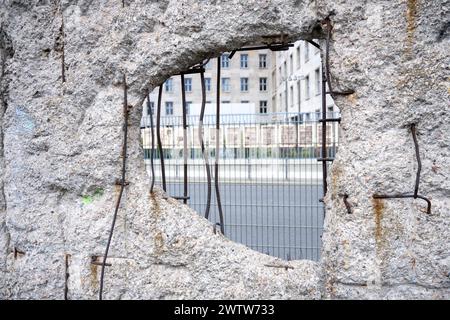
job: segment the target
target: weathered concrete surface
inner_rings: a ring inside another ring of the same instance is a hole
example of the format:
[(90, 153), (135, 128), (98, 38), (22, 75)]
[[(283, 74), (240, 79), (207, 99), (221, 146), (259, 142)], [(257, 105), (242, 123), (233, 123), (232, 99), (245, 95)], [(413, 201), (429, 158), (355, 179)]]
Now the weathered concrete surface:
[[(0, 10), (1, 24), (2, 94), (1, 125), (4, 141), (0, 160), (5, 202), (0, 195), (0, 234), (0, 297), (5, 299), (20, 298), (63, 298), (65, 283), (65, 257), (68, 261), (68, 295), (70, 299), (95, 299), (98, 289), (99, 268), (90, 264), (91, 255), (102, 256), (118, 190), (113, 184), (120, 174), (122, 138), (122, 74), (126, 73), (129, 85), (129, 101), (134, 107), (131, 113), (128, 160), (128, 185), (120, 210), (110, 255), (113, 266), (106, 270), (105, 299), (170, 298), (450, 298), (449, 202), (450, 188), (449, 108), (448, 1), (373, 1), (369, 2), (309, 0), (285, 1), (128, 1), (124, 9), (119, 1), (4, 1)], [(160, 192), (150, 195), (141, 153), (139, 128), (140, 106), (147, 90), (161, 83), (166, 77), (207, 57), (241, 45), (261, 42), (261, 36), (285, 33), (292, 39), (319, 37), (321, 20), (331, 13), (334, 29), (331, 51), (331, 69), (336, 89), (354, 88), (356, 95), (338, 98), (337, 103), (343, 112), (341, 147), (330, 178), (322, 262), (301, 261), (289, 262), (290, 268), (279, 268), (287, 263), (255, 252), (213, 233), (209, 223), (187, 208), (172, 200), (165, 200)], [(426, 216), (420, 200), (372, 200), (372, 193), (413, 192), (416, 165), (412, 138), (406, 126), (416, 121), (423, 166), (420, 193), (432, 199), (432, 216)], [(348, 192), (354, 213), (347, 215), (341, 195)], [(62, 56), (63, 52), (66, 83), (62, 82)]]

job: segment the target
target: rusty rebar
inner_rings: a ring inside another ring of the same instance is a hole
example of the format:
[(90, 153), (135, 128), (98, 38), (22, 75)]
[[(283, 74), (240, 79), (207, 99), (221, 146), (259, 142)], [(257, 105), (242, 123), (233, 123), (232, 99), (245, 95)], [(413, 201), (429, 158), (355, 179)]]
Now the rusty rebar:
[(185, 78), (183, 72), (181, 75), (181, 84), (182, 106), (182, 115), (183, 137), (183, 198), (183, 203), (187, 205), (188, 193), (188, 167), (187, 160), (188, 162), (187, 145), (187, 134), (186, 103), (185, 82)]
[(69, 272), (69, 260), (70, 256), (69, 254), (65, 254), (64, 260), (65, 274), (64, 292), (64, 300), (68, 300), (68, 290)]
[(285, 51), (289, 50), (289, 48), (294, 46), (294, 44), (292, 43), (279, 43), (275, 44), (263, 45), (258, 46), (244, 47), (232, 50), (229, 56), (229, 59), (232, 59), (236, 52), (241, 51), (246, 51), (263, 50), (268, 49), (272, 51)]
[(205, 110), (206, 102), (206, 93), (204, 77), (204, 72), (201, 72), (200, 75), (201, 81), (202, 99), (200, 115), (199, 122), (199, 127), (198, 132), (202, 155), (204, 160), (205, 164), (207, 179), (207, 201), (205, 211), (205, 218), (208, 219), (210, 210), (211, 200), (211, 175), (209, 163), (208, 159), (208, 155), (205, 151), (205, 147), (203, 137), (203, 122)]
[(330, 55), (329, 55), (331, 39), (332, 29), (333, 29), (330, 18), (328, 16), (324, 21), (326, 25), (327, 31), (326, 42), (325, 59), (326, 79), (327, 77), (329, 91), (325, 92), (331, 95), (334, 100), (336, 95), (350, 95), (356, 92), (354, 90), (336, 91), (333, 90), (331, 78), (330, 63)]
[(219, 214), (220, 224), (222, 234), (225, 234), (224, 229), (224, 220), (222, 207), (219, 186), (219, 163), (220, 153), (219, 155), (220, 149), (220, 88), (221, 76), (220, 78), (221, 72), (221, 60), (220, 55), (217, 59), (217, 79), (216, 110), (216, 139), (215, 162), (215, 188), (217, 205)]
[(99, 300), (102, 300), (105, 270), (106, 263), (109, 251), (117, 216), (121, 201), (125, 186), (126, 176), (126, 163), (127, 145), (128, 123), (129, 108), (128, 103), (127, 90), (128, 92), (126, 77), (127, 76), (123, 75), (124, 92), (123, 113), (124, 117), (123, 126), (123, 138), (122, 153), (124, 156), (122, 157), (121, 184), (120, 191), (118, 197), (116, 201), (115, 209), (111, 226), (105, 251), (103, 258), (102, 264), (100, 281)]
[(421, 199), (427, 202), (427, 214), (431, 214), (431, 201), (426, 197), (418, 194), (419, 189), (420, 177), (422, 167), (418, 143), (416, 133), (416, 124), (411, 124), (410, 128), (414, 143), (415, 149), (415, 153), (418, 166), (416, 174), (415, 185), (413, 194), (395, 194), (391, 195), (379, 194), (374, 194), (372, 198), (379, 199), (385, 199), (406, 198)]
[(166, 185), (165, 168), (163, 151), (160, 133), (161, 108), (162, 92), (163, 86), (162, 84), (159, 88), (157, 107), (157, 115), (156, 128), (157, 144), (160, 160), (161, 171), (162, 185), (164, 191), (166, 192)]
[(150, 160), (150, 164), (152, 176), (151, 183), (150, 191), (152, 194), (154, 187), (155, 181), (154, 160), (154, 136), (153, 115), (153, 109), (151, 106), (150, 100), (150, 96), (148, 93), (147, 100), (147, 107), (149, 114), (150, 119), (151, 137), (151, 145)]
[(400, 198), (398, 199), (405, 198), (411, 198), (416, 199), (418, 198), (423, 200), (427, 202), (427, 214), (431, 214), (431, 201), (426, 197), (421, 195), (407, 194), (398, 194), (390, 195), (374, 194), (373, 197), (375, 199), (393, 199)]
[(416, 158), (418, 166), (416, 174), (416, 180), (415, 182), (414, 195), (416, 199), (418, 196), (419, 185), (420, 181), (420, 177), (422, 166), (420, 156), (419, 147), (416, 134), (416, 129), (415, 124), (411, 124), (411, 131), (413, 138), (415, 149)]
[[(327, 156), (326, 140), (327, 130), (326, 126), (327, 124), (327, 118), (326, 95), (326, 87), (327, 79), (324, 72), (323, 67), (323, 62), (322, 65), (322, 82), (321, 86), (322, 92), (321, 91), (322, 115), (322, 146), (321, 148), (322, 154), (321, 158), (326, 160)], [(327, 190), (327, 161), (322, 161), (322, 167), (323, 189), (323, 197), (325, 197)]]
[(329, 56), (331, 38), (331, 34), (332, 30), (331, 20), (329, 18), (325, 18), (325, 23), (327, 28), (326, 45), (325, 55), (326, 77), (328, 80), (328, 85), (330, 93), (334, 99), (332, 92), (333, 92), (331, 81), (330, 65)]
[[(205, 64), (200, 64), (202, 65), (197, 65), (187, 70), (174, 74), (174, 76), (181, 75), (195, 74), (199, 74), (205, 71), (203, 67), (204, 65)], [(210, 59), (206, 60), (209, 61), (209, 60)]]

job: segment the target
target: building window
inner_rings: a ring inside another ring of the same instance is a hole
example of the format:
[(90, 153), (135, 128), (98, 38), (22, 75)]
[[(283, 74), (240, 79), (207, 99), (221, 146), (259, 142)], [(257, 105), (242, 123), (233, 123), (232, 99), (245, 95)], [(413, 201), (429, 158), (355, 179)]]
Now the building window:
[(297, 69), (300, 69), (301, 61), (300, 45), (299, 45), (296, 50), (297, 62)]
[(240, 88), (242, 92), (247, 92), (248, 90), (248, 78), (240, 78)]
[(268, 113), (267, 112), (267, 101), (260, 101), (259, 104), (259, 113), (264, 114)]
[(166, 115), (173, 115), (173, 102), (167, 102), (166, 101), (165, 106)]
[(298, 81), (297, 84), (297, 94), (298, 94), (297, 98), (298, 104), (298, 109), (300, 113), (301, 109), (301, 81)]
[(172, 92), (173, 90), (173, 82), (172, 78), (170, 78), (166, 80), (164, 84), (165, 90), (165, 92)]
[(291, 54), (290, 57), (289, 73), (289, 75), (292, 75), (293, 73), (294, 63), (293, 58), (293, 54)]
[(211, 92), (211, 78), (205, 78), (205, 90), (209, 92), (210, 90)]
[(279, 81), (278, 81), (280, 85), (282, 82), (282, 69), (280, 65), (279, 70)]
[(229, 54), (222, 54), (221, 59), (221, 67), (224, 68), (229, 68), (230, 62), (229, 58)]
[(305, 77), (305, 99), (308, 100), (310, 99), (310, 79), (309, 75)]
[(184, 79), (185, 85), (185, 91), (188, 92), (192, 92), (192, 78), (186, 78)]
[(316, 95), (320, 95), (321, 93), (321, 83), (320, 70), (319, 68), (315, 70), (315, 89)]
[(309, 44), (306, 42), (304, 42), (305, 44), (304, 50), (305, 49), (304, 53), (305, 57), (305, 62), (308, 62), (309, 60)]
[(284, 80), (288, 79), (287, 78), (287, 71), (288, 73), (287, 66), (287, 61), (284, 61), (283, 67), (284, 69), (283, 68), (284, 74)]
[(147, 115), (151, 115), (154, 114), (154, 102), (150, 102), (147, 106)]
[(240, 67), (241, 69), (245, 69), (248, 68), (248, 54), (241, 54), (240, 57)]
[(264, 69), (267, 68), (267, 54), (259, 54), (259, 67), (260, 69)]
[(222, 85), (222, 91), (226, 92), (230, 92), (231, 88), (230, 83), (230, 78), (223, 78), (221, 79)]
[(243, 104), (247, 104), (250, 102), (247, 100), (241, 100), (241, 103)]
[(260, 91), (267, 91), (267, 78), (263, 77), (265, 78), (259, 78), (259, 87)]
[(228, 100), (224, 100), (220, 102), (224, 104), (228, 104), (231, 102)]
[(191, 110), (192, 101), (187, 101), (186, 104), (186, 115), (189, 115)]

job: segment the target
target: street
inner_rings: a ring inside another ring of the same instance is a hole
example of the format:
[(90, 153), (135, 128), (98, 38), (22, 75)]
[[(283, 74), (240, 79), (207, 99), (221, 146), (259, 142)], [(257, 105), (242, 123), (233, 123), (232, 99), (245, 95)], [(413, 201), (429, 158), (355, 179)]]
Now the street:
[[(319, 200), (322, 196), (322, 185), (300, 185), (292, 183), (287, 184), (221, 183), (220, 190), (225, 224), (225, 235), (232, 240), (246, 245), (258, 251), (285, 259), (307, 259), (316, 260), (320, 257), (321, 237), (323, 222), (323, 205)], [(188, 204), (200, 214), (203, 215), (205, 210), (207, 194), (207, 183), (190, 183), (188, 191), (190, 198)], [(212, 187), (210, 222), (219, 222), (215, 198), (214, 184)], [(172, 196), (182, 195), (183, 183), (168, 183), (168, 194)]]

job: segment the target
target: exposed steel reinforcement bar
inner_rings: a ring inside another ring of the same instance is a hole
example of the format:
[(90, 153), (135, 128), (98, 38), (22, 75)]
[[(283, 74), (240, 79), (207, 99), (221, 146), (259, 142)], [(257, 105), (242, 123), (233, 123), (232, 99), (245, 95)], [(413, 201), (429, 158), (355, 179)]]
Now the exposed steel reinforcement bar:
[(123, 113), (124, 117), (123, 124), (123, 130), (122, 159), (121, 181), (121, 185), (119, 194), (117, 198), (114, 213), (112, 222), (104, 255), (102, 261), (100, 283), (99, 296), (99, 300), (102, 300), (104, 280), (105, 270), (105, 266), (107, 266), (107, 259), (114, 230), (118, 212), (120, 205), (122, 197), (126, 184), (125, 178), (126, 178), (127, 141), (128, 127), (128, 120), (129, 110), (127, 92), (128, 91), (126, 77), (124, 74), (123, 77), (124, 92)]
[(156, 129), (157, 143), (159, 154), (161, 167), (161, 171), (162, 185), (164, 191), (166, 192), (166, 180), (165, 171), (164, 158), (162, 144), (160, 132), (161, 109), (162, 97), (162, 90), (163, 86), (162, 84), (159, 88), (157, 107), (157, 114)]
[(217, 83), (216, 106), (216, 134), (215, 141), (216, 139), (215, 162), (215, 184), (216, 200), (218, 208), (220, 222), (220, 226), (222, 234), (224, 234), (224, 219), (221, 201), (220, 195), (219, 184), (219, 169), (220, 147), (220, 86), (221, 76), (220, 78), (221, 70), (221, 63), (220, 55), (217, 59)]
[(183, 135), (183, 197), (182, 199), (184, 204), (187, 204), (188, 196), (188, 166), (187, 162), (188, 156), (187, 151), (188, 153), (187, 146), (187, 130), (186, 107), (186, 98), (185, 85), (185, 81), (184, 72), (181, 75), (181, 84), (182, 106), (182, 113)]
[(147, 98), (147, 105), (149, 113), (150, 120), (151, 134), (151, 143), (150, 162), (151, 170), (152, 174), (150, 192), (153, 192), (155, 181), (154, 161), (154, 133), (153, 114), (153, 109), (151, 108), (150, 99), (150, 95), (148, 95)]
[(426, 197), (418, 194), (419, 189), (420, 177), (422, 166), (419, 147), (417, 138), (416, 129), (416, 124), (411, 124), (410, 128), (414, 143), (415, 149), (415, 153), (418, 166), (417, 170), (416, 175), (414, 190), (414, 194), (395, 194), (391, 195), (385, 194), (374, 194), (372, 198), (379, 199), (387, 199), (406, 198), (421, 199), (427, 202), (427, 214), (431, 214), (431, 201)]
[(211, 175), (207, 152), (205, 152), (205, 146), (203, 136), (203, 122), (205, 110), (206, 102), (206, 92), (204, 76), (204, 72), (200, 73), (201, 80), (202, 100), (201, 105), (201, 109), (199, 121), (199, 128), (198, 132), (202, 155), (204, 160), (207, 178), (207, 201), (205, 211), (205, 218), (208, 219), (210, 210), (211, 200)]

